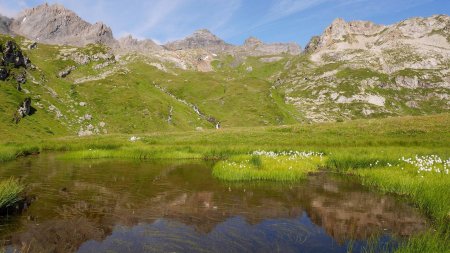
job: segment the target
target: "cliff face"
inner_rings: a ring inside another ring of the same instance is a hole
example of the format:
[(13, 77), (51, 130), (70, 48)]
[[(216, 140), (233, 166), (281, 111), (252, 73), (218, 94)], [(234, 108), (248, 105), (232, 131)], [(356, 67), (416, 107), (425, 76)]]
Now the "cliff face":
[(364, 65), (379, 69), (385, 72), (392, 73), (400, 69), (421, 67), (427, 69), (440, 66), (445, 65), (450, 56), (450, 17), (446, 15), (435, 15), (435, 16), (424, 18), (413, 18), (391, 25), (377, 25), (371, 22), (361, 21), (346, 22), (341, 19), (337, 19), (325, 30), (321, 36), (312, 39), (306, 48), (308, 52), (312, 53), (312, 60), (316, 62), (325, 61), (351, 60), (356, 64)]
[(63, 6), (57, 4), (53, 5), (44, 4), (34, 8), (23, 11), (16, 19), (11, 22), (10, 29), (14, 33), (42, 43), (53, 44), (65, 44), (79, 46), (84, 46), (91, 43), (101, 43), (109, 45), (115, 43), (111, 29), (101, 22), (91, 24), (83, 20), (73, 12), (64, 8)]
[(312, 121), (326, 121), (378, 115), (396, 115), (406, 113), (423, 114), (444, 112), (450, 110), (450, 80), (449, 76), (450, 60), (450, 17), (446, 15), (437, 15), (425, 18), (411, 18), (392, 25), (379, 25), (365, 21), (346, 22), (342, 19), (337, 19), (319, 36), (313, 37), (305, 49), (309, 62), (293, 62), (286, 66), (285, 75), (280, 82), (287, 92), (287, 102), (293, 104)]

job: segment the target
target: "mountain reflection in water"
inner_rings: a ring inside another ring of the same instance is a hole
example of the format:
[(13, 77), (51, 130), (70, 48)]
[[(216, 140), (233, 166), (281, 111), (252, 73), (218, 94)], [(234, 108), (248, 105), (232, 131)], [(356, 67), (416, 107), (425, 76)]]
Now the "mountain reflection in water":
[(414, 208), (397, 198), (372, 192), (363, 187), (353, 178), (347, 178), (322, 173), (311, 176), (305, 181), (296, 183), (228, 183), (219, 181), (211, 177), (211, 163), (196, 161), (156, 161), (144, 162), (109, 160), (87, 161), (67, 161), (56, 159), (52, 154), (35, 158), (27, 158), (5, 164), (0, 173), (0, 177), (5, 178), (12, 176), (19, 177), (28, 185), (31, 193), (36, 195), (37, 199), (22, 215), (2, 219), (1, 234), (8, 251), (26, 249), (30, 252), (101, 252), (105, 251), (128, 252), (284, 252), (346, 252), (349, 245), (357, 252), (368, 243), (389, 243), (387, 249), (395, 247), (397, 241), (427, 228), (427, 220)]

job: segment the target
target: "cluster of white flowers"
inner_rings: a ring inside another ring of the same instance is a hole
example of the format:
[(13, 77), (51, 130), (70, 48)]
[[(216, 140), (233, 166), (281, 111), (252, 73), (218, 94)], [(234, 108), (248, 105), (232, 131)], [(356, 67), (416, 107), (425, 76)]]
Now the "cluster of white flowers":
[(321, 158), (322, 158), (324, 154), (319, 152), (307, 151), (289, 151), (277, 152), (271, 151), (257, 150), (252, 153), (252, 155), (260, 156), (264, 156), (274, 158), (281, 156), (286, 156), (293, 160), (299, 158), (308, 158), (313, 156), (317, 156)]
[(140, 137), (133, 136), (128, 140), (131, 142), (135, 142), (141, 139)]
[(379, 161), (377, 161), (379, 160), (375, 161), (375, 163), (371, 164), (373, 163), (369, 164), (370, 167), (374, 167), (378, 165)]
[(246, 160), (243, 162), (236, 162), (232, 161), (230, 162), (226, 162), (224, 163), (228, 166), (230, 166), (234, 168), (245, 169), (249, 168), (251, 167), (246, 165), (250, 161)]
[(420, 156), (417, 155), (413, 158), (408, 158), (402, 157), (400, 160), (414, 166), (414, 167), (418, 169), (417, 172), (420, 173), (424, 172), (429, 172), (442, 173), (447, 175), (449, 174), (450, 162), (450, 158), (446, 160), (445, 160), (440, 157), (436, 155)]

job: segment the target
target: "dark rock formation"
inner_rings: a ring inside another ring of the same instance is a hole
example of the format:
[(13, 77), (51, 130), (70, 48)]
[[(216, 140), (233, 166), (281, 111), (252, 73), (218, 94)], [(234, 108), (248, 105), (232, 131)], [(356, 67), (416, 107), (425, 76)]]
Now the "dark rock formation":
[[(22, 67), (27, 68), (31, 68), (32, 64), (28, 58), (24, 56), (19, 46), (12, 40), (8, 40), (4, 45), (0, 45), (0, 80), (5, 81), (9, 76), (11, 68), (17, 68)], [(16, 81), (22, 84), (26, 81), (25, 75), (21, 74), (16, 77)]]
[(17, 90), (19, 91), (23, 90), (22, 89), (21, 85), (27, 82), (25, 73), (19, 73), (21, 74), (17, 74), (15, 78), (17, 83)]
[(3, 81), (7, 79), (9, 75), (9, 71), (8, 70), (6, 67), (0, 67), (0, 80), (2, 80)]
[(32, 50), (37, 48), (37, 42), (34, 42), (28, 46), (28, 49)]
[(5, 65), (13, 64), (15, 68), (22, 67), (26, 67), (26, 60), (24, 57), (20, 48), (14, 41), (10, 40), (8, 40), (2, 48), (3, 55), (2, 59)]

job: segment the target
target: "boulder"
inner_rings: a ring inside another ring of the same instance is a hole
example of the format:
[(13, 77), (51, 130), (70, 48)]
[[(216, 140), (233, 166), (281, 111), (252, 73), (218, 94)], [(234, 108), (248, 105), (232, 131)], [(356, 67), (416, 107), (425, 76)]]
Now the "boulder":
[(32, 50), (37, 48), (37, 42), (32, 42), (34, 43), (31, 43), (28, 47), (29, 50)]
[(25, 61), (24, 57), (20, 48), (14, 41), (10, 40), (8, 40), (5, 44), (2, 51), (3, 51), (3, 61), (5, 65), (13, 64), (15, 68), (22, 67), (26, 67)]
[(7, 79), (9, 75), (9, 71), (8, 70), (6, 67), (0, 67), (0, 80), (2, 80), (3, 81)]
[(16, 80), (18, 84), (23, 84), (25, 83), (27, 79), (26, 80), (26, 75), (23, 73), (21, 73), (16, 76)]
[(76, 69), (76, 67), (74, 66), (70, 66), (66, 68), (58, 73), (58, 77), (60, 78), (64, 78), (69, 75), (72, 71)]
[(31, 107), (31, 98), (27, 97), (29, 98), (24, 99), (24, 100), (19, 106), (19, 107), (14, 115), (14, 117), (13, 121), (17, 124), (21, 121), (20, 120), (26, 116), (30, 115)]

